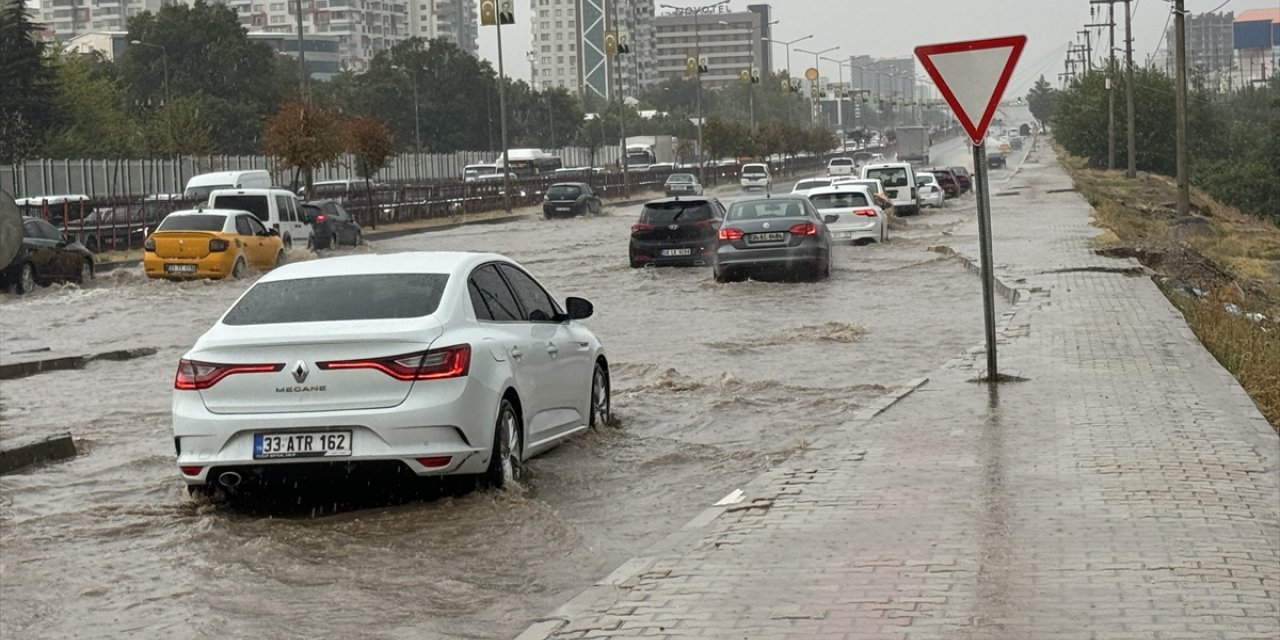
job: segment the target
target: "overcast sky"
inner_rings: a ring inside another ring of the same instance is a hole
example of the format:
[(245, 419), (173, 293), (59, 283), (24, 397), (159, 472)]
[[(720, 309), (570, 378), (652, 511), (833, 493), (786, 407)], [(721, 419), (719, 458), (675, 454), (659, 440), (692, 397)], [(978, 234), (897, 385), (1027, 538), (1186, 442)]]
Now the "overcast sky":
[[(771, 0), (774, 19), (782, 21), (773, 27), (776, 39), (793, 40), (812, 33), (816, 37), (798, 46), (817, 51), (835, 46), (842, 47), (826, 57), (841, 58), (864, 54), (876, 57), (909, 56), (916, 45), (1017, 34), (1025, 34), (1029, 40), (1006, 96), (1023, 95), (1042, 73), (1057, 86), (1067, 46), (1076, 40), (1076, 31), (1091, 21), (1089, 0)], [(1170, 4), (1164, 0), (1134, 0), (1135, 64), (1143, 65), (1163, 39)], [(528, 81), (530, 69), (526, 56), (531, 41), (528, 1), (517, 0), (517, 24), (503, 28), (506, 73)], [(1214, 10), (1242, 12), (1247, 9), (1280, 6), (1280, 0), (1228, 0), (1224, 7), (1222, 0), (1185, 0), (1186, 7), (1192, 14)], [(480, 55), (497, 63), (495, 27), (480, 27)], [(792, 51), (793, 74), (800, 74), (813, 57), (797, 55)], [(1123, 47), (1123, 5), (1117, 2), (1117, 47)], [(661, 0), (661, 4), (685, 7), (704, 6), (710, 2), (679, 0)], [(785, 48), (774, 44), (774, 67), (785, 65)], [(761, 0), (731, 0), (730, 8), (742, 11)], [(834, 65), (823, 62), (822, 75), (836, 78)], [(1095, 54), (1104, 49), (1094, 37)], [(1104, 38), (1106, 29), (1093, 30)], [(1106, 22), (1104, 12), (1096, 22)]]

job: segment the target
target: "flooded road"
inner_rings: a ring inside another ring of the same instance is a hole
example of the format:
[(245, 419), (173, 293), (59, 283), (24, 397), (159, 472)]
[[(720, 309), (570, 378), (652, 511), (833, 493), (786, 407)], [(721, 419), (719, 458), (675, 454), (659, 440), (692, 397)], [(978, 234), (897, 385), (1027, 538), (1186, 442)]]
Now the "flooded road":
[(501, 252), (525, 264), (558, 297), (580, 295), (594, 302), (597, 314), (587, 322), (611, 355), (617, 428), (585, 434), (530, 462), (523, 488), (515, 491), (469, 491), (458, 483), (434, 486), (358, 482), (290, 491), (246, 504), (217, 505), (189, 498), (175, 469), (168, 411), (176, 360), (248, 284), (149, 282), (136, 270), (105, 274), (91, 288), (45, 288), (28, 297), (0, 296), (0, 356), (8, 361), (40, 347), (59, 353), (89, 353), (136, 346), (157, 347), (155, 356), (5, 381), (0, 393), (3, 438), (71, 431), (83, 446), (80, 458), (0, 477), (0, 637), (507, 638), (761, 471), (802, 451), (808, 441), (886, 390), (927, 372), (982, 339), (980, 282), (957, 263), (925, 249), (974, 217), (972, 195), (910, 219), (882, 246), (838, 247), (829, 282), (714, 284), (710, 268), (633, 270), (627, 266), (627, 236), (640, 207), (609, 207), (602, 217), (475, 226), (372, 243), (366, 251), (471, 250)]

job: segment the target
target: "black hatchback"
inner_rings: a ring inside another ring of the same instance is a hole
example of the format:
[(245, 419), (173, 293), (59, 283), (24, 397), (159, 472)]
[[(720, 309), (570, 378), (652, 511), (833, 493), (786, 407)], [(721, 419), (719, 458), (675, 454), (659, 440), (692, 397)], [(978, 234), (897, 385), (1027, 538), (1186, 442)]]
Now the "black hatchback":
[(354, 247), (360, 245), (362, 240), (362, 229), (338, 200), (319, 200), (301, 204), (305, 220), (313, 227), (313, 246), (318, 250), (346, 245)]
[(587, 183), (557, 183), (550, 186), (544, 199), (543, 206), (544, 218), (563, 217), (582, 215), (599, 214), (601, 210), (601, 200)]
[(31, 292), (37, 284), (46, 285), (51, 283), (68, 281), (86, 284), (94, 277), (95, 268), (94, 255), (73, 236), (68, 236), (48, 222), (34, 217), (22, 217), (23, 236), (21, 245), (9, 264), (0, 271), (0, 288), (13, 287), (19, 294)]
[(715, 198), (693, 197), (656, 199), (645, 205), (637, 222), (632, 225), (629, 250), (630, 266), (636, 268), (647, 266), (698, 266), (708, 264), (715, 249), (717, 232), (723, 221), (725, 213), (725, 207)]

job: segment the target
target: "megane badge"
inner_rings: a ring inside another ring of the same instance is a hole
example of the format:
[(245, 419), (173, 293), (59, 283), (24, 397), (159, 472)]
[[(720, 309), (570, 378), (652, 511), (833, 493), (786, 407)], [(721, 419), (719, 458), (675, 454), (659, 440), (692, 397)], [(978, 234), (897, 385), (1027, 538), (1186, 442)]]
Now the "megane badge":
[(770, 223), (766, 222), (762, 224), (764, 229), (769, 229), (770, 227)]
[(299, 360), (292, 369), (292, 375), (297, 383), (303, 383), (309, 375), (309, 370), (304, 361)]

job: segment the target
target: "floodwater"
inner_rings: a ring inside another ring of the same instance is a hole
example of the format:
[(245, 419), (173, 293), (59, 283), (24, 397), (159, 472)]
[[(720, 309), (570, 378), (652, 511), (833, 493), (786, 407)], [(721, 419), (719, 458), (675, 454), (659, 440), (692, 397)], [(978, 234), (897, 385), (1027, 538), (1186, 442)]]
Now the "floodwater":
[[(0, 296), (0, 356), (8, 362), (45, 347), (52, 353), (91, 353), (136, 346), (158, 347), (157, 355), (4, 381), (0, 396), (3, 438), (72, 432), (81, 444), (82, 456), (0, 478), (0, 638), (217, 637), (508, 638), (752, 477), (802, 451), (808, 441), (884, 391), (924, 374), (982, 339), (980, 281), (955, 262), (925, 250), (961, 225), (973, 225), (972, 195), (908, 220), (884, 246), (839, 247), (830, 281), (715, 284), (709, 268), (632, 270), (626, 263), (626, 238), (639, 207), (607, 209), (602, 217), (478, 226), (375, 242), (366, 251), (477, 250), (505, 253), (522, 262), (558, 296), (579, 295), (594, 301), (597, 315), (586, 322), (606, 344), (612, 364), (617, 426), (579, 437), (529, 463), (524, 487), (513, 491), (470, 490), (458, 482), (440, 486), (364, 480), (286, 490), (250, 501), (216, 504), (188, 497), (176, 470), (167, 414), (176, 359), (247, 286), (244, 282), (151, 283), (137, 269), (103, 274), (90, 288), (54, 287), (26, 297)], [(725, 202), (742, 195), (729, 188)]]

